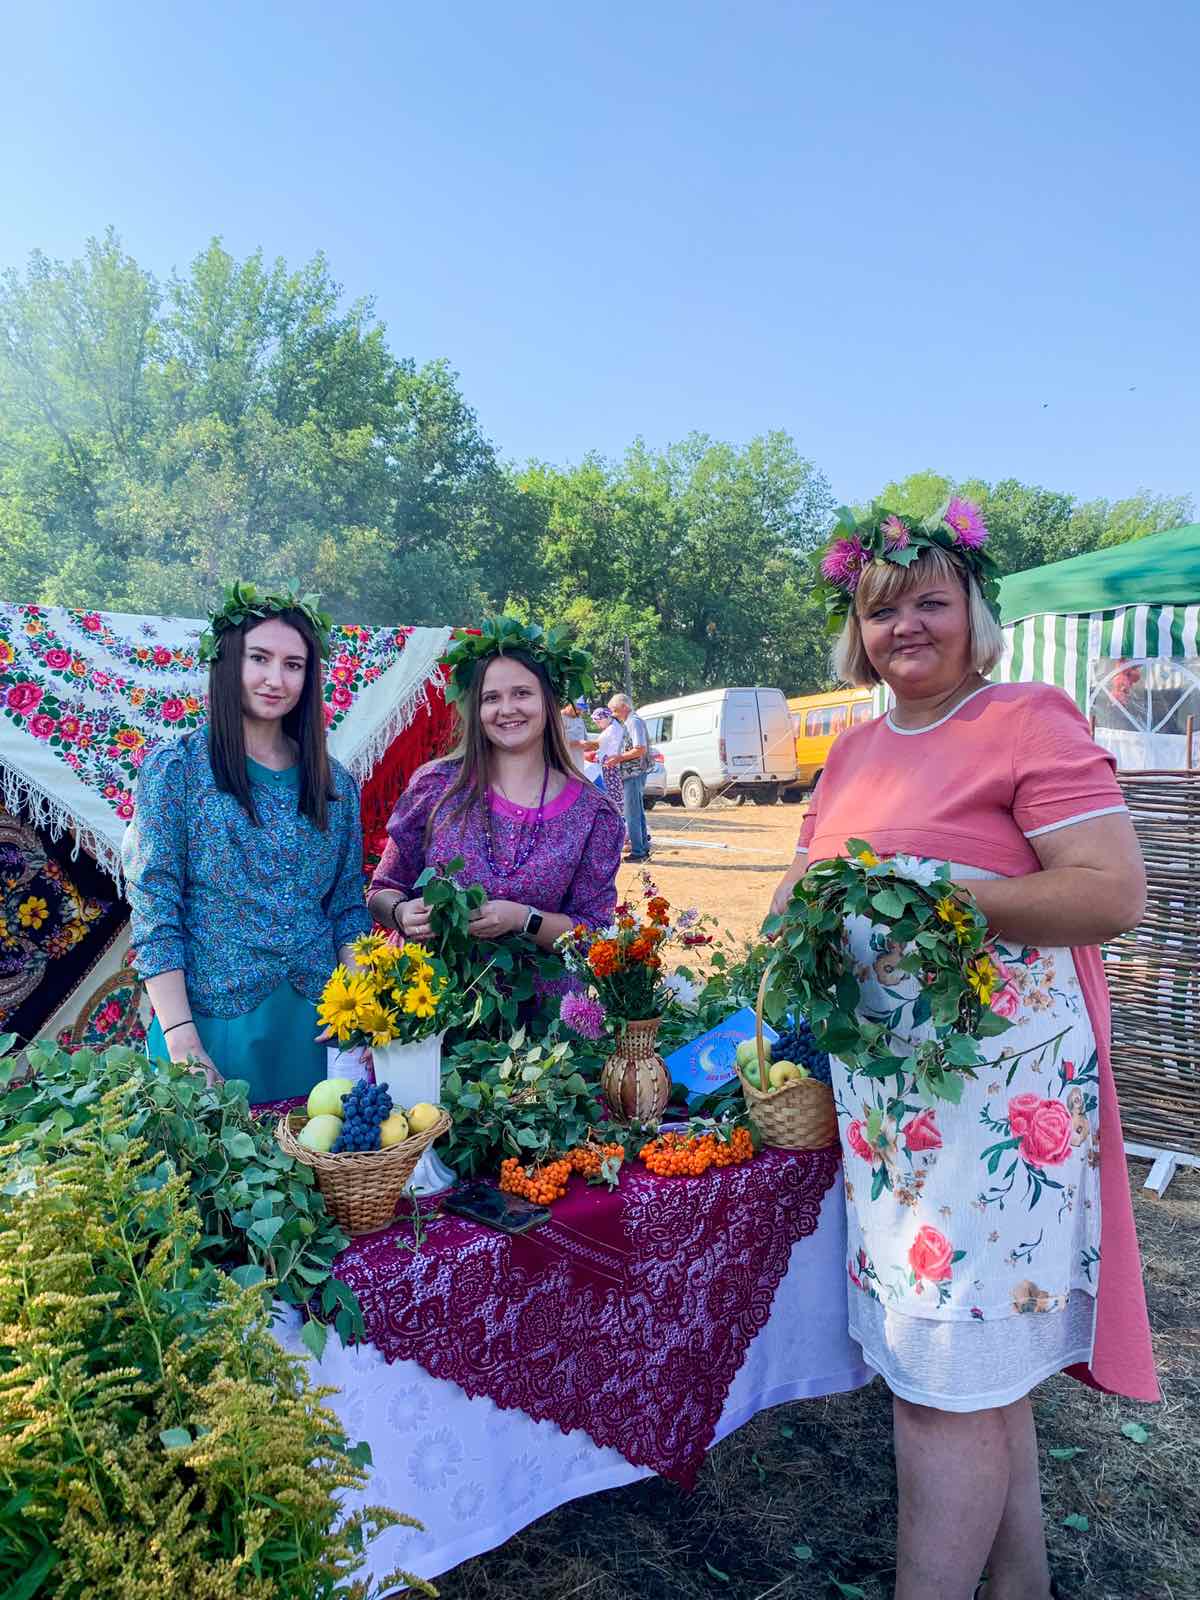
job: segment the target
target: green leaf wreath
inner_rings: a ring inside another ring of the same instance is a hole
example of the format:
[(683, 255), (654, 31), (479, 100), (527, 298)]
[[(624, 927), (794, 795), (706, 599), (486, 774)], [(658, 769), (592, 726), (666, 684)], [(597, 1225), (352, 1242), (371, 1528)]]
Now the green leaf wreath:
[(202, 664), (213, 663), (218, 656), (220, 635), (252, 618), (262, 620), (289, 611), (297, 611), (304, 615), (314, 630), (321, 656), (328, 658), (332, 617), (320, 609), (320, 594), (302, 592), (295, 583), (286, 584), (280, 592), (268, 592), (248, 581), (238, 580), (226, 587), (221, 606), (210, 615), (208, 629), (200, 636), (199, 659)]
[[(819, 861), (799, 880), (782, 915), (768, 920), (764, 930), (778, 939), (764, 1008), (773, 1022), (796, 1009), (808, 1018), (819, 1046), (840, 1058), (851, 1072), (878, 1079), (911, 1080), (924, 1103), (960, 1101), (964, 1078), (974, 1078), (983, 1059), (978, 1040), (1006, 1032), (1012, 1024), (990, 1008), (1002, 978), (987, 948), (987, 921), (972, 903), (955, 892), (947, 865), (936, 868), (906, 856), (881, 859), (866, 841), (847, 840), (848, 857)], [(871, 1022), (858, 1015), (860, 988), (844, 937), (845, 920), (856, 915), (866, 916), (905, 952), (896, 966), (919, 980), (921, 990), (913, 1010), (913, 1026), (932, 1025), (932, 1036), (913, 1044), (910, 1054), (896, 1054), (897, 1037), (886, 1022)]]
[(595, 692), (591, 653), (572, 645), (569, 630), (560, 626), (545, 630), (537, 623), (525, 624), (515, 617), (504, 615), (485, 619), (479, 632), (457, 633), (443, 664), (450, 671), (445, 698), (452, 703), (466, 698), (480, 662), (516, 650), (524, 652), (544, 667), (559, 699), (575, 701), (591, 698)]

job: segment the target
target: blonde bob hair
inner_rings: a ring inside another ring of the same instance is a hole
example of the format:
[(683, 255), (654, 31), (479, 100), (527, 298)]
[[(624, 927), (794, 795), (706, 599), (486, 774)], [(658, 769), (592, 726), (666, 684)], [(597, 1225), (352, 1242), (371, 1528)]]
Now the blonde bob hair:
[(859, 615), (891, 602), (920, 585), (957, 580), (966, 592), (968, 603), (968, 623), (972, 667), (983, 676), (990, 672), (1002, 654), (1004, 641), (1000, 625), (984, 600), (974, 576), (958, 556), (938, 546), (929, 546), (907, 567), (886, 560), (874, 560), (862, 571), (849, 615), (832, 649), (832, 665), (839, 679), (856, 687), (873, 687), (882, 681), (879, 674), (870, 662), (862, 638)]

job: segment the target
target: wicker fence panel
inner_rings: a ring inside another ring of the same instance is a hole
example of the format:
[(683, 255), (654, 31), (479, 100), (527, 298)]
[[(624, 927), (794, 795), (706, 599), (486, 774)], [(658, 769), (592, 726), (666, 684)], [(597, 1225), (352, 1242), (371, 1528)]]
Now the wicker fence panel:
[(1113, 1065), (1126, 1139), (1200, 1156), (1200, 771), (1125, 773), (1118, 775), (1145, 857), (1148, 887), (1147, 912), (1138, 929), (1111, 942), (1104, 950), (1105, 968), (1112, 999)]

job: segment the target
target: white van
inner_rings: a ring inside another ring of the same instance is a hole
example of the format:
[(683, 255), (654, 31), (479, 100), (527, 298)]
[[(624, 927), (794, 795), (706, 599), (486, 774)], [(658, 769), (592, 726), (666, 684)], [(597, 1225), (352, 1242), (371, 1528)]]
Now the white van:
[(783, 790), (797, 781), (796, 752), (788, 706), (781, 690), (762, 687), (742, 687), (710, 690), (637, 707), (646, 724), (650, 741), (663, 755), (665, 796), (693, 810), (706, 806), (717, 794), (748, 795), (758, 804), (773, 804)]

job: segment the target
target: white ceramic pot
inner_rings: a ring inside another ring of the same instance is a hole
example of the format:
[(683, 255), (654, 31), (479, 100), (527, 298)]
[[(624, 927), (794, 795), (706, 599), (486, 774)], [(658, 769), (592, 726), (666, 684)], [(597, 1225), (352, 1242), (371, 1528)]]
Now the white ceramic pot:
[[(441, 1103), (441, 1054), (444, 1031), (410, 1043), (395, 1042), (373, 1049), (375, 1081), (388, 1087), (395, 1108), (406, 1110), (418, 1102)], [(457, 1182), (456, 1175), (437, 1156), (434, 1145), (426, 1148), (406, 1188), (407, 1192), (419, 1196), (440, 1193)]]

